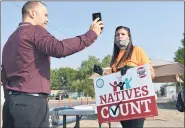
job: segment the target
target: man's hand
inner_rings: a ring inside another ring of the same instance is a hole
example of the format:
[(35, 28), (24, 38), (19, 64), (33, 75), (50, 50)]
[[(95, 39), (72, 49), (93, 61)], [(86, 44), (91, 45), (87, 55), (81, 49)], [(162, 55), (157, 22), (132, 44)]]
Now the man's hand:
[(90, 27), (90, 30), (93, 30), (97, 35), (98, 37), (100, 35), (102, 31), (101, 28), (105, 27), (104, 26), (104, 25), (103, 21), (99, 21), (98, 22), (99, 18), (96, 18), (92, 23)]

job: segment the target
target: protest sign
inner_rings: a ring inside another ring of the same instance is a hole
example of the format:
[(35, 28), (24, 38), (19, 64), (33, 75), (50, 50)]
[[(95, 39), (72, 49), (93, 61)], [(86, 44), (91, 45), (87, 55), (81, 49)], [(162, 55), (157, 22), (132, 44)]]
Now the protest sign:
[(109, 75), (101, 76), (103, 77), (94, 78), (94, 83), (96, 100), (98, 119), (99, 123), (111, 122), (115, 122), (117, 121), (134, 119), (153, 116), (157, 116), (158, 114), (157, 110), (157, 106), (155, 98), (155, 93), (151, 77), (150, 69), (148, 64), (145, 65), (136, 67), (127, 70), (126, 74), (122, 76), (120, 72), (117, 72)]

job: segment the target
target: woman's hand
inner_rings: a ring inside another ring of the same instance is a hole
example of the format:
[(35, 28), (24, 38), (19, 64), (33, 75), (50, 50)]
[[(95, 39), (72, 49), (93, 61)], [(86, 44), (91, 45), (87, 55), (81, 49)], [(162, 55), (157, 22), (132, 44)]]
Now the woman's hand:
[(103, 76), (106, 75), (112, 74), (112, 69), (110, 68), (104, 68), (103, 71)]

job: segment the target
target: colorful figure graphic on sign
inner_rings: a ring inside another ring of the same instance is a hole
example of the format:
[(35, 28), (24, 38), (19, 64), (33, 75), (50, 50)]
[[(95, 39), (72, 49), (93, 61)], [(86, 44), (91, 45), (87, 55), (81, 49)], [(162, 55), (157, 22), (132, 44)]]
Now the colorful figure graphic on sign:
[(130, 83), (131, 79), (132, 81), (132, 76), (129, 81), (128, 78), (125, 78), (126, 89), (130, 89), (131, 88)]
[(120, 87), (120, 90), (124, 90), (124, 86), (125, 82), (118, 82), (120, 83), (116, 85)]
[(118, 82), (114, 81), (114, 84), (108, 83), (113, 87), (113, 91), (116, 92), (117, 90), (117, 83)]

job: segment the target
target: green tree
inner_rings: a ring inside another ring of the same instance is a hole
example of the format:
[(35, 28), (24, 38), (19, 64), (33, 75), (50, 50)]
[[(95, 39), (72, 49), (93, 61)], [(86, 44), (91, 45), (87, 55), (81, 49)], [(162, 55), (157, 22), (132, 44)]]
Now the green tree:
[(87, 78), (94, 73), (93, 70), (93, 68), (94, 64), (101, 65), (100, 62), (99, 58), (97, 58), (93, 56), (89, 56), (88, 60), (83, 61), (81, 64), (79, 69), (79, 73), (78, 78), (80, 77), (80, 79), (84, 79)]
[[(182, 39), (181, 42), (181, 47), (180, 45), (178, 49), (175, 53), (174, 61), (178, 62), (184, 65), (184, 45), (185, 47), (184, 39)], [(180, 77), (184, 82), (184, 75), (181, 75)], [(183, 34), (184, 36), (185, 34), (185, 33)]]
[(54, 89), (62, 89), (65, 87), (69, 90), (73, 92), (79, 92), (77, 93), (83, 92), (85, 96), (89, 96), (94, 97), (95, 93), (94, 91), (94, 87), (93, 80), (89, 79), (90, 76), (94, 73), (93, 68), (94, 64), (102, 66), (104, 69), (104, 67), (108, 67), (110, 65), (111, 57), (110, 55), (106, 55), (100, 62), (100, 59), (94, 56), (89, 56), (87, 60), (83, 61), (77, 71), (73, 69), (68, 67), (66, 68), (62, 68), (51, 70), (51, 88)]
[(184, 47), (185, 43), (184, 45), (184, 39), (182, 39), (181, 42), (181, 47), (180, 45), (178, 49), (175, 53), (174, 61), (178, 62), (184, 65)]
[(74, 69), (68, 67), (64, 68), (59, 68), (58, 70), (58, 74), (57, 78), (59, 81), (61, 89), (63, 87), (64, 88), (65, 87), (70, 90), (71, 90), (72, 82), (76, 80), (77, 79), (77, 75), (78, 71)]
[(73, 84), (71, 83), (77, 79), (77, 75), (78, 71), (68, 67), (66, 68), (61, 68), (52, 70), (52, 68), (50, 72), (51, 72), (51, 89), (61, 89), (66, 87), (66, 88), (70, 90), (72, 85)]
[(51, 69), (50, 72), (51, 76), (50, 74), (51, 78), (51, 89), (54, 90), (60, 89), (60, 85), (58, 77), (58, 70), (56, 69)]
[(74, 81), (72, 86), (74, 91), (75, 89), (78, 92), (82, 92), (86, 95), (84, 96), (89, 96), (94, 97), (94, 87), (93, 80), (87, 79), (94, 73), (93, 68), (94, 64), (101, 65), (100, 59), (93, 56), (89, 56), (87, 60), (83, 61), (81, 64), (77, 75), (78, 81)]
[(71, 89), (69, 89), (73, 92), (82, 92), (84, 91), (79, 89), (82, 88), (83, 90), (83, 87), (81, 87), (81, 81), (79, 80), (74, 80), (76, 81), (72, 81)]
[(110, 65), (110, 64), (112, 56), (109, 55), (105, 56), (102, 60), (101, 65), (103, 68), (111, 66)]
[(94, 87), (93, 80), (88, 79), (84, 79), (86, 80), (83, 80), (81, 86), (82, 84), (83, 90), (83, 92), (85, 96), (89, 96), (94, 97), (95, 93), (94, 91)]
[(73, 81), (72, 86), (72, 91), (80, 93), (80, 92), (84, 92), (82, 93), (86, 96), (89, 96), (94, 97), (95, 94), (94, 89), (93, 80), (87, 79), (83, 79), (85, 80), (79, 80)]

